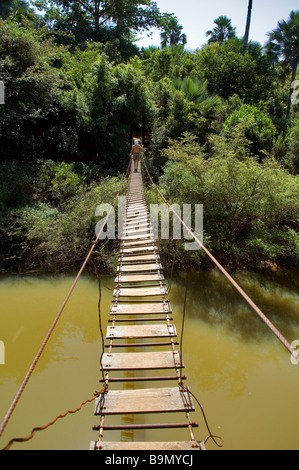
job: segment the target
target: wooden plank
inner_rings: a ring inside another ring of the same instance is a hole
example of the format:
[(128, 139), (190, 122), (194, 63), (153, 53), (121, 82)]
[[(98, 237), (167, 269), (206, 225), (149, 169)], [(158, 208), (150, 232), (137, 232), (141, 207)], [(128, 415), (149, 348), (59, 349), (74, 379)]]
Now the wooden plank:
[(146, 222), (150, 220), (150, 215), (148, 214), (144, 214), (146, 215), (136, 215), (126, 216), (124, 220), (124, 223), (127, 224), (131, 222), (139, 223)]
[(161, 321), (166, 322), (166, 320), (173, 320), (173, 318), (171, 317), (159, 317), (155, 316), (154, 318), (142, 317), (138, 316), (138, 318), (124, 318), (122, 317), (121, 319), (117, 318), (109, 319), (108, 322), (126, 322), (124, 323), (132, 322), (136, 323), (137, 322), (145, 322), (147, 323), (151, 321), (156, 321), (154, 322)]
[(127, 248), (120, 250), (120, 254), (121, 254), (124, 256), (128, 256), (134, 253), (138, 254), (139, 253), (150, 252), (154, 251), (158, 251), (158, 247), (156, 246), (143, 246), (145, 247), (140, 246), (142, 247), (128, 248)]
[(157, 254), (154, 253), (150, 254), (135, 254), (131, 256), (121, 256), (118, 260), (118, 262), (122, 262), (122, 263), (126, 262), (145, 261), (151, 261), (155, 262), (156, 260), (160, 260), (160, 256)]
[(133, 208), (131, 209), (127, 209), (126, 214), (127, 217), (142, 215), (149, 214), (147, 208)]
[(151, 226), (151, 222), (148, 220), (143, 221), (141, 222), (137, 222), (133, 220), (133, 221), (126, 223), (126, 228), (140, 227), (142, 228), (149, 227)]
[(102, 441), (92, 441), (90, 444), (90, 450), (96, 450), (111, 451), (115, 450), (117, 451), (150, 450), (169, 450), (167, 451), (176, 450), (188, 451), (201, 450), (205, 450), (205, 446), (202, 442), (192, 441), (171, 441), (167, 442), (165, 441), (129, 442)]
[(133, 217), (134, 215), (133, 211), (132, 213), (127, 213), (125, 218), (130, 220), (127, 220), (126, 224), (133, 223), (134, 221), (137, 217), (143, 219), (142, 222), (143, 223), (149, 223), (149, 215), (147, 212), (139, 213), (139, 212), (135, 214), (135, 217)]
[(121, 245), (123, 248), (134, 247), (149, 246), (149, 245), (153, 246), (155, 243), (155, 241), (153, 237), (152, 239), (136, 241), (121, 241)]
[(133, 202), (127, 205), (127, 210), (137, 210), (141, 209), (143, 210), (147, 210), (147, 207), (145, 203), (141, 202)]
[(115, 278), (115, 283), (121, 283), (119, 284), (125, 283), (136, 282), (157, 281), (163, 281), (165, 277), (161, 274), (142, 274), (136, 275), (132, 274), (130, 275), (119, 275), (121, 276)]
[(126, 304), (122, 304), (118, 303), (117, 305), (112, 305), (110, 309), (110, 314), (113, 315), (126, 314), (124, 315), (148, 314), (152, 314), (171, 313), (171, 307), (169, 302), (160, 302), (154, 303), (150, 302), (148, 303)]
[(163, 388), (134, 389), (130, 390), (112, 390), (100, 395), (95, 401), (95, 415), (129, 414), (171, 412), (194, 411), (194, 408), (190, 392), (186, 388), (172, 387), (167, 387)]
[(139, 229), (133, 228), (135, 229), (129, 230), (124, 229), (121, 235), (121, 238), (125, 237), (130, 238), (135, 235), (141, 235), (148, 234), (153, 235), (152, 229), (150, 228), (143, 228)]
[(150, 222), (150, 218), (149, 214), (145, 213), (141, 214), (135, 214), (134, 216), (133, 212), (131, 216), (131, 214), (127, 214), (125, 220), (124, 219), (125, 225), (125, 226), (129, 224), (130, 222), (144, 223), (148, 223)]
[(102, 363), (101, 370), (107, 371), (120, 370), (141, 370), (164, 369), (180, 368), (184, 367), (180, 359), (179, 351), (160, 351), (158, 352), (142, 352), (134, 353), (136, 352), (124, 353), (104, 353), (102, 357)]
[(198, 423), (194, 422), (190, 423), (186, 422), (184, 423), (166, 423), (144, 424), (127, 424), (105, 425), (107, 424), (101, 425), (96, 425), (91, 429), (98, 431), (101, 429), (105, 431), (106, 430), (128, 430), (155, 429), (179, 428), (187, 428), (190, 426), (195, 427), (199, 427)]
[[(145, 375), (147, 376), (135, 377), (137, 376), (129, 377), (109, 377), (109, 382), (113, 382), (117, 383), (124, 382), (137, 382), (154, 381), (159, 381), (164, 380), (171, 381), (173, 380), (177, 382), (178, 380), (178, 376), (176, 375), (171, 376), (159, 375), (155, 376), (151, 376)], [(186, 376), (182, 375), (180, 375), (180, 379), (183, 380), (187, 380)], [(98, 381), (101, 383), (105, 382), (105, 380), (101, 379)]]
[(134, 199), (138, 199), (140, 198), (140, 194), (137, 198), (137, 196), (133, 199), (128, 199), (127, 197), (127, 206), (130, 207), (140, 207), (140, 206), (144, 207), (146, 206), (144, 202), (134, 202)]
[(153, 233), (152, 228), (150, 225), (144, 226), (136, 226), (132, 225), (132, 227), (127, 227), (123, 229), (122, 233), (129, 234), (134, 234), (133, 232), (135, 232), (135, 234), (143, 233)]
[(137, 213), (142, 212), (149, 212), (147, 206), (143, 204), (141, 205), (135, 205), (137, 206), (131, 205), (126, 207), (126, 215), (129, 212), (133, 213), (133, 212)]
[(127, 196), (127, 206), (129, 207), (133, 204), (141, 204), (146, 205), (146, 202), (142, 193), (138, 194), (140, 195), (136, 195), (136, 197), (130, 196), (132, 195)]
[(135, 205), (141, 207), (147, 207), (146, 202), (142, 194), (138, 195), (134, 198), (131, 197), (127, 198), (127, 208), (130, 208)]
[(142, 209), (138, 210), (128, 210), (126, 213), (126, 218), (136, 217), (140, 217), (149, 216), (149, 211), (148, 213), (147, 209)]
[(138, 232), (151, 230), (151, 225), (149, 221), (146, 221), (141, 224), (135, 222), (131, 224), (126, 224), (126, 225), (123, 229), (123, 231), (127, 232), (138, 231)]
[(162, 270), (162, 267), (160, 263), (154, 264), (148, 264), (144, 263), (146, 264), (126, 265), (118, 266), (117, 270), (123, 272), (132, 272), (149, 271), (153, 271)]
[(132, 203), (134, 204), (127, 205), (126, 210), (127, 214), (129, 212), (137, 212), (148, 211), (147, 206), (143, 203)]
[[(157, 347), (166, 346), (179, 345), (179, 342), (175, 341), (169, 341), (141, 342), (139, 343), (135, 341), (134, 342), (133, 346), (135, 350), (136, 347)], [(130, 346), (127, 342), (123, 343), (115, 342), (112, 344), (105, 344), (104, 348), (111, 348), (109, 347), (116, 348), (128, 348), (128, 346)], [(109, 378), (110, 382), (111, 378)]]
[(143, 338), (173, 337), (177, 336), (175, 325), (169, 325), (166, 324), (162, 325), (141, 325), (119, 326), (112, 326), (107, 328), (106, 338), (108, 339)]
[(124, 241), (135, 240), (139, 240), (152, 239), (150, 240), (154, 241), (153, 234), (151, 233), (148, 233), (144, 234), (130, 235), (125, 237), (123, 236), (120, 237), (120, 239)]
[(123, 287), (114, 289), (113, 294), (114, 297), (122, 297), (120, 296), (129, 297), (139, 297), (152, 296), (167, 295), (167, 291), (166, 287), (162, 286), (154, 287), (136, 287), (138, 286), (130, 288)]
[(133, 220), (133, 221), (126, 223), (126, 228), (141, 227), (149, 227), (151, 226), (151, 222), (147, 220), (139, 223)]
[(123, 223), (123, 228), (131, 227), (133, 226), (145, 224), (151, 224), (151, 222), (149, 216), (145, 216), (141, 217), (128, 219), (125, 219)]

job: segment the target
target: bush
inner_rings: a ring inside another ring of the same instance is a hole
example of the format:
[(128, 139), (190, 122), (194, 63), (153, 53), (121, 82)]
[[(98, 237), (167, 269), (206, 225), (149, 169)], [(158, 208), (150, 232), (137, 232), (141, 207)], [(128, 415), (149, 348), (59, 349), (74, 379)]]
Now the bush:
[(234, 143), (223, 137), (217, 136), (210, 139), (212, 154), (209, 158), (203, 158), (198, 149), (198, 145), (189, 138), (189, 142), (193, 149), (189, 150), (187, 156), (184, 141), (171, 142), (165, 154), (170, 160), (160, 180), (160, 185), (166, 197), (171, 203), (186, 204), (203, 204), (204, 224), (204, 236), (209, 239), (211, 249), (223, 263), (239, 267), (257, 267), (267, 261), (294, 264), (298, 263), (298, 238), (294, 235), (298, 233), (299, 207), (298, 197), (299, 191), (299, 177), (291, 175), (276, 162), (269, 158), (264, 159), (263, 163), (259, 163), (253, 156), (246, 154), (241, 159), (237, 157), (241, 152), (242, 140), (239, 136)]
[[(95, 214), (96, 207), (102, 203), (111, 203), (123, 183), (121, 178), (105, 178), (97, 185), (93, 184), (68, 199), (64, 199), (64, 205), (56, 209), (46, 202), (39, 202), (33, 206), (28, 206), (12, 211), (0, 222), (0, 253), (2, 260), (2, 269), (7, 270), (58, 272), (71, 270), (79, 267), (85, 258), (95, 237), (95, 229), (97, 221)], [(103, 251), (106, 242), (99, 243), (95, 254), (97, 265), (107, 270), (114, 263), (113, 250), (114, 242), (108, 242), (109, 250)]]
[(223, 136), (229, 137), (236, 128), (244, 129), (245, 136), (251, 143), (250, 148), (254, 154), (260, 154), (265, 150), (270, 151), (272, 147), (274, 138), (276, 131), (271, 119), (267, 116), (264, 113), (254, 106), (243, 104), (240, 108), (234, 111), (226, 120), (223, 127)]
[(82, 189), (80, 179), (77, 173), (73, 171), (74, 169), (74, 164), (68, 164), (64, 162), (59, 163), (49, 160), (42, 162), (37, 179), (37, 190), (41, 199), (55, 204), (64, 204), (71, 198), (79, 194)]

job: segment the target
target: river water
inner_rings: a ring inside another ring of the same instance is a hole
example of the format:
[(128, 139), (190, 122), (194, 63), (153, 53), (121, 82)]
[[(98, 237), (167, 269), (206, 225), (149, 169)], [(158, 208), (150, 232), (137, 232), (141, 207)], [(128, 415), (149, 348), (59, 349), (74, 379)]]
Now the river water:
[[(171, 284), (169, 297), (172, 305), (174, 321), (180, 340), (185, 289), (188, 285), (185, 324), (182, 345), (186, 382), (202, 406), (212, 433), (222, 437), (224, 444), (223, 449), (299, 449), (299, 409), (298, 402), (299, 380), (299, 365), (292, 364), (289, 353), (220, 273), (214, 272), (190, 273), (186, 283), (186, 273), (178, 273)], [(0, 440), (0, 448), (4, 447), (11, 438), (28, 436), (34, 426), (42, 426), (68, 410), (74, 410), (84, 401), (92, 397), (95, 390), (99, 390), (101, 342), (98, 317), (98, 282), (93, 276), (83, 275), (78, 284)], [(0, 356), (0, 373), (0, 420), (4, 416), (22, 381), (74, 278), (70, 276), (42, 277), (5, 277), (0, 280), (0, 339), (5, 345), (5, 358)], [(234, 277), (287, 339), (290, 343), (299, 339), (299, 272), (289, 271), (269, 276), (250, 273), (242, 273)], [(12, 449), (88, 449), (90, 441), (97, 439), (97, 432), (92, 430), (92, 426), (99, 423), (99, 418), (94, 415), (94, 403), (87, 403), (77, 414), (70, 414), (46, 430), (39, 432), (29, 442), (13, 444)], [(189, 440), (188, 430), (153, 431), (136, 433), (111, 431), (104, 433), (104, 440), (166, 440)], [(102, 281), (101, 311), (104, 333), (108, 322), (108, 314), (112, 298), (113, 278), (105, 277)], [(195, 431), (196, 440), (206, 440), (208, 433), (200, 407), (195, 403), (196, 410), (190, 417), (200, 425)], [(128, 416), (125, 422), (143, 422), (141, 417)], [(184, 414), (179, 417), (174, 413), (166, 420), (184, 421)], [(146, 422), (159, 422), (159, 415), (149, 415)], [(207, 449), (219, 449), (210, 438), (206, 444)], [(119, 423), (119, 417), (112, 417), (110, 423)]]

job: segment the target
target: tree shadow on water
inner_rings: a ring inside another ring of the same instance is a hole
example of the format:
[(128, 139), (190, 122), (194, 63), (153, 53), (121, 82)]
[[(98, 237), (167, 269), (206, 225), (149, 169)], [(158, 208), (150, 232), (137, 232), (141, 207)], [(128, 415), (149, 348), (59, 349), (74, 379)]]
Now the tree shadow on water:
[[(186, 317), (199, 319), (211, 325), (224, 327), (243, 341), (260, 341), (273, 335), (272, 331), (245, 300), (230, 282), (219, 271), (210, 271), (190, 272), (187, 281), (187, 290)], [(233, 276), (240, 286), (278, 330), (290, 342), (299, 336), (299, 277), (298, 272), (286, 272), (276, 276), (269, 276), (248, 272), (243, 272)], [(172, 306), (182, 311), (186, 284), (186, 273), (176, 273), (172, 283), (170, 298)]]

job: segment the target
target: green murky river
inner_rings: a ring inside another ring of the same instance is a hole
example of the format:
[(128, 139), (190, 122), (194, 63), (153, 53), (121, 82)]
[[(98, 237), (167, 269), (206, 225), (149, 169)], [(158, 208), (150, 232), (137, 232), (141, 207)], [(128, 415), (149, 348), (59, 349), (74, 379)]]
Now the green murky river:
[[(224, 442), (224, 449), (299, 449), (298, 423), (299, 419), (298, 393), (299, 389), (299, 365), (292, 364), (289, 353), (237, 293), (218, 272), (193, 274), (189, 276), (186, 315), (183, 342), (184, 373), (187, 377), (186, 383), (202, 405), (213, 434), (221, 436)], [(85, 400), (92, 397), (95, 390), (99, 390), (101, 344), (98, 317), (98, 281), (94, 278), (85, 274), (80, 280), (24, 392), (0, 441), (0, 449), (13, 437), (24, 437), (31, 433), (32, 427), (45, 425), (59, 414), (76, 408)], [(0, 358), (0, 377), (0, 420), (4, 416), (21, 383), (73, 280), (71, 276), (49, 277), (5, 277), (0, 280), (0, 339), (5, 345), (5, 358)], [(290, 342), (299, 340), (299, 272), (288, 271), (270, 277), (249, 273), (238, 274), (236, 278), (244, 289)], [(97, 432), (92, 430), (93, 425), (99, 424), (98, 417), (94, 416), (94, 402), (86, 405), (80, 411), (57, 421), (55, 425), (39, 433), (28, 443), (14, 443), (12, 449), (88, 449), (90, 441), (97, 439)], [(180, 338), (185, 287), (184, 273), (173, 279), (169, 296), (173, 311), (174, 321)], [(109, 431), (104, 434), (105, 440), (165, 440), (165, 431), (149, 431), (129, 432)], [(102, 280), (102, 297), (101, 308), (105, 332), (112, 298), (113, 277)], [(205, 440), (209, 434), (198, 405), (191, 419), (199, 423), (194, 436), (199, 440)], [(189, 439), (188, 430), (168, 430), (167, 440)], [(160, 422), (156, 415), (149, 415), (146, 422)], [(207, 449), (218, 449), (210, 438), (206, 444)], [(170, 418), (173, 422), (184, 421), (184, 415), (179, 419), (174, 413)], [(110, 423), (119, 423), (119, 417), (112, 417)], [(134, 418), (126, 417), (128, 423)], [(135, 422), (144, 422), (137, 417)]]

